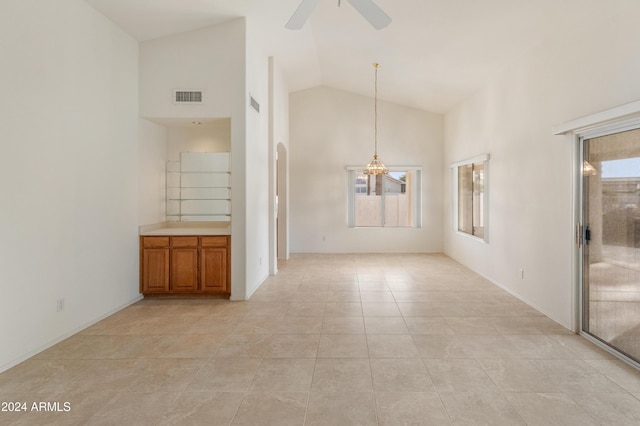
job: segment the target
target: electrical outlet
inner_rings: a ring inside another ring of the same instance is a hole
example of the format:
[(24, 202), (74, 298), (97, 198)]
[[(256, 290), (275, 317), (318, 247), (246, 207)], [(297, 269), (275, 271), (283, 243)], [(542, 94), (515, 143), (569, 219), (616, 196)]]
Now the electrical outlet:
[(57, 300), (57, 312), (61, 312), (64, 311), (64, 298), (62, 298)]
[(522, 269), (519, 269), (520, 277), (522, 279), (524, 279), (524, 269), (520, 268)]

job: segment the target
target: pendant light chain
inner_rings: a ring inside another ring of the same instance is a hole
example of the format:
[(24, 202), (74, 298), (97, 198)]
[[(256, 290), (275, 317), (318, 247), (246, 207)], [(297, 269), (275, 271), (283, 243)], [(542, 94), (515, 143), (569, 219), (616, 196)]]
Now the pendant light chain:
[(374, 64), (375, 71), (374, 88), (375, 86), (374, 93), (374, 149), (374, 154), (377, 158), (377, 137), (378, 133), (377, 128), (377, 107), (378, 85), (378, 73), (379, 63)]
[(378, 140), (378, 135), (377, 114), (378, 110), (377, 106), (378, 88), (378, 70), (380, 65), (378, 63), (374, 63), (373, 65), (375, 69), (374, 90), (374, 153), (373, 160), (367, 165), (363, 171), (364, 174), (369, 175), (379, 175), (383, 174), (385, 175), (389, 173), (388, 168), (378, 158), (377, 150)]

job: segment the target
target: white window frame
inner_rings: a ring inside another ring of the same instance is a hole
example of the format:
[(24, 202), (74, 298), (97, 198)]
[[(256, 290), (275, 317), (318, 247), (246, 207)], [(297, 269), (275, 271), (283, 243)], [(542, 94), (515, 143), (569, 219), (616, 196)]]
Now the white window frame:
[[(488, 244), (489, 242), (489, 166), (490, 154), (486, 154), (478, 156), (450, 164), (452, 172), (452, 225), (453, 229), (456, 234), (470, 238), (474, 240)], [(483, 163), (483, 211), (484, 233), (483, 237), (479, 237), (459, 230), (458, 227), (458, 196), (459, 192), (458, 171), (459, 167), (481, 162)]]
[(401, 228), (403, 229), (422, 228), (422, 167), (418, 166), (387, 166), (390, 172), (404, 172), (409, 171), (417, 173), (411, 196), (413, 201), (413, 210), (412, 214), (414, 218), (414, 222), (412, 226), (391, 227), (392, 226), (375, 226), (359, 227), (355, 226), (355, 184), (357, 174), (365, 169), (361, 166), (347, 166), (347, 190), (348, 202), (347, 227), (353, 229), (385, 229), (383, 228), (396, 229)]

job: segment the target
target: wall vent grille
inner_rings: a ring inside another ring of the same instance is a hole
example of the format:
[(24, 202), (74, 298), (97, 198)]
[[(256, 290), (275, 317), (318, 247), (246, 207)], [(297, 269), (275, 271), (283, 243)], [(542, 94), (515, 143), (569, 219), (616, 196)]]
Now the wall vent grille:
[(253, 109), (257, 112), (259, 113), (260, 111), (260, 104), (257, 102), (258, 101), (251, 96), (250, 97), (250, 104)]
[(191, 104), (198, 104), (203, 103), (204, 95), (202, 90), (173, 90), (173, 102), (176, 103), (182, 104), (186, 103)]

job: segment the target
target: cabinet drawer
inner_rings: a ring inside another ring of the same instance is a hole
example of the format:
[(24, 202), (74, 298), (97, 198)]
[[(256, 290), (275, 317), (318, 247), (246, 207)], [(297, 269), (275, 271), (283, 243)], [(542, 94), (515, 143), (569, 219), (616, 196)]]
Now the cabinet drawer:
[(228, 236), (203, 236), (202, 239), (202, 246), (205, 247), (227, 247), (228, 245)]
[(169, 236), (147, 236), (142, 238), (142, 244), (143, 248), (164, 248), (169, 247)]
[(198, 237), (196, 236), (173, 236), (172, 239), (172, 247), (197, 247), (198, 245)]

